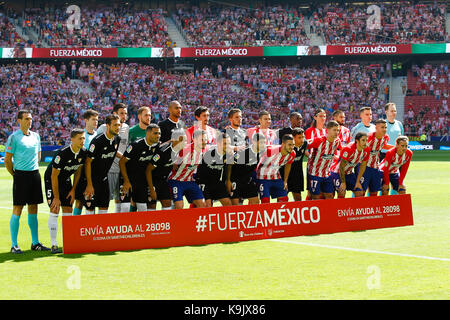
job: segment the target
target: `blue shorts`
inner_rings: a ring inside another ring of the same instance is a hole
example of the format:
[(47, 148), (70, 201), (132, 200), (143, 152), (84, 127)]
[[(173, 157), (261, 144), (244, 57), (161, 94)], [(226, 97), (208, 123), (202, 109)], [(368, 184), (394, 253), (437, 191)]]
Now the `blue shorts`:
[(334, 189), (333, 182), (330, 176), (326, 177), (319, 177), (311, 175), (308, 175), (308, 182), (309, 180), (308, 190), (314, 195), (319, 195), (322, 193), (333, 193)]
[(183, 201), (183, 196), (186, 196), (186, 198), (191, 204), (195, 200), (204, 199), (203, 193), (197, 183), (193, 181), (187, 181), (169, 180), (168, 182), (172, 195), (172, 199), (174, 202), (179, 201)]
[(257, 181), (260, 198), (270, 198), (268, 197), (275, 198), (285, 197), (287, 196), (287, 192), (284, 188), (284, 184), (282, 179), (270, 180), (259, 179)]
[[(374, 168), (368, 167), (366, 167), (366, 168), (363, 175), (361, 179), (362, 179), (361, 184), (365, 192), (368, 188), (370, 192), (377, 192), (381, 190), (382, 181), (383, 177), (383, 173), (379, 170)], [(358, 174), (360, 165), (358, 164), (355, 168), (355, 174)]]
[(403, 189), (399, 190), (399, 173), (395, 173), (393, 174), (389, 174), (390, 184), (392, 185), (392, 189), (398, 192), (401, 191), (406, 191)]
[[(356, 183), (356, 175), (353, 173), (345, 175), (346, 190), (353, 191), (355, 187)], [(334, 187), (335, 191), (338, 191), (339, 188), (341, 183), (340, 175), (338, 173), (332, 172), (331, 172), (330, 176), (332, 180)]]

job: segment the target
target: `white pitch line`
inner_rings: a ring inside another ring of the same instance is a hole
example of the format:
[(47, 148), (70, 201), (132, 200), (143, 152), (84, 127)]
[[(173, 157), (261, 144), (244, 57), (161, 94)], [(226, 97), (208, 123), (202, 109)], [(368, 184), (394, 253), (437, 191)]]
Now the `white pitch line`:
[(409, 254), (395, 253), (368, 249), (364, 249), (352, 248), (336, 246), (321, 244), (308, 243), (279, 239), (270, 239), (268, 240), (273, 241), (293, 244), (311, 246), (320, 247), (332, 249), (345, 250), (358, 252), (371, 253), (391, 255), (396, 256), (400, 256), (416, 258), (432, 260), (445, 261), (450, 261), (450, 258), (441, 258), (425, 256), (415, 255)]

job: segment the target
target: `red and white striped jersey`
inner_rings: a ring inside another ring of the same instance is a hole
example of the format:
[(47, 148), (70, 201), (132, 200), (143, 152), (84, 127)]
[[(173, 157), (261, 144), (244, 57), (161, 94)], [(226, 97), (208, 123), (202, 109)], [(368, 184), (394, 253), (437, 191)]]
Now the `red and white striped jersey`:
[(287, 164), (292, 164), (293, 161), (296, 155), (295, 151), (285, 155), (282, 155), (280, 145), (274, 145), (272, 146), (268, 146), (266, 150), (260, 160), (258, 164), (256, 169), (256, 173), (257, 179), (271, 180), (282, 179), (278, 169)]
[(397, 154), (397, 148), (393, 148), (386, 152), (386, 156), (380, 164), (379, 169), (383, 172), (383, 176), (384, 184), (389, 185), (389, 174), (400, 173), (399, 184), (402, 185), (408, 169), (413, 153), (409, 148), (405, 153), (401, 156)]
[(339, 136), (338, 137), (341, 141), (342, 147), (344, 147), (348, 145), (351, 141), (351, 130), (344, 126), (340, 126)]
[(257, 132), (261, 133), (265, 136), (266, 140), (266, 145), (273, 145), (278, 142), (277, 132), (276, 131), (269, 128), (267, 129), (261, 129), (258, 127), (247, 128), (247, 136), (249, 140), (249, 141), (253, 141), (252, 139), (253, 135)]
[[(207, 138), (207, 145), (216, 144), (216, 129), (213, 128), (207, 125), (205, 130)], [(199, 127), (193, 126), (192, 126), (186, 130), (187, 142), (188, 144), (192, 143), (193, 140), (192, 139), (194, 131), (199, 130), (204, 130)]]
[(205, 149), (200, 152), (194, 149), (193, 143), (188, 145), (178, 153), (177, 158), (173, 160), (174, 167), (168, 177), (168, 180), (189, 181), (194, 181), (194, 175), (196, 171), (198, 166), (201, 164), (203, 156), (207, 149)]
[(304, 134), (305, 138), (305, 140), (309, 143), (307, 144), (311, 144), (315, 138), (323, 137), (326, 136), (327, 131), (326, 128), (320, 129), (313, 127), (308, 127), (310, 128), (306, 129)]
[(334, 157), (333, 163), (330, 169), (331, 172), (339, 173), (341, 159), (348, 161), (344, 169), (346, 175), (352, 173), (354, 168), (358, 164), (368, 160), (370, 155), (370, 149), (367, 147), (360, 151), (357, 150), (355, 141), (350, 143), (350, 144), (343, 148), (340, 152), (340, 157), (336, 160)]
[(368, 141), (367, 146), (369, 147), (370, 151), (370, 156), (366, 166), (377, 169), (379, 164), (379, 154), (383, 147), (388, 144), (389, 138), (387, 134), (383, 137), (381, 139), (377, 139), (376, 136), (375, 132), (373, 132), (368, 134)]
[(314, 139), (311, 144), (308, 144), (308, 149), (310, 149), (310, 156), (308, 160), (307, 167), (307, 171), (309, 175), (320, 177), (328, 177), (330, 173), (330, 168), (335, 154), (341, 147), (341, 143), (338, 137), (333, 142), (329, 142), (325, 136)]

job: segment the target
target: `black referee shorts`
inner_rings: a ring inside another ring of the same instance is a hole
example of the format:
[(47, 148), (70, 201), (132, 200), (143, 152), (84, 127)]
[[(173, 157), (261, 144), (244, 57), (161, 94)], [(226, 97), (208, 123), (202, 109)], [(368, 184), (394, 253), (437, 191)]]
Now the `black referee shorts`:
[(42, 187), (41, 182), (41, 178), (40, 174), (38, 170), (30, 171), (25, 171), (15, 170), (13, 177), (13, 205), (18, 206), (23, 206), (29, 204), (38, 204), (43, 203)]
[[(60, 197), (61, 206), (70, 207), (72, 206), (70, 202), (70, 199), (66, 199), (69, 193), (72, 188), (72, 185), (70, 177), (69, 178), (62, 180), (63, 179), (58, 179), (59, 199)], [(45, 193), (47, 200), (48, 205), (50, 206), (54, 198), (54, 193), (52, 188), (52, 184), (50, 179), (46, 179), (44, 180), (45, 188)]]

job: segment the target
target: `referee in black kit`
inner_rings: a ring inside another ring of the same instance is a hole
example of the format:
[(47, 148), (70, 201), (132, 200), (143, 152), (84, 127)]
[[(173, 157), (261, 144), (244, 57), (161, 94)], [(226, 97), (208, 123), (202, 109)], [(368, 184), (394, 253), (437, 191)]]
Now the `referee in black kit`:
[(106, 132), (97, 136), (92, 140), (88, 150), (85, 166), (85, 171), (87, 183), (85, 194), (87, 214), (93, 214), (96, 206), (99, 208), (98, 214), (107, 213), (109, 205), (110, 197), (108, 178), (108, 174), (115, 157), (121, 158), (123, 155), (117, 152), (121, 139), (118, 135), (120, 130), (121, 124), (120, 119), (118, 115), (113, 114), (106, 117)]

